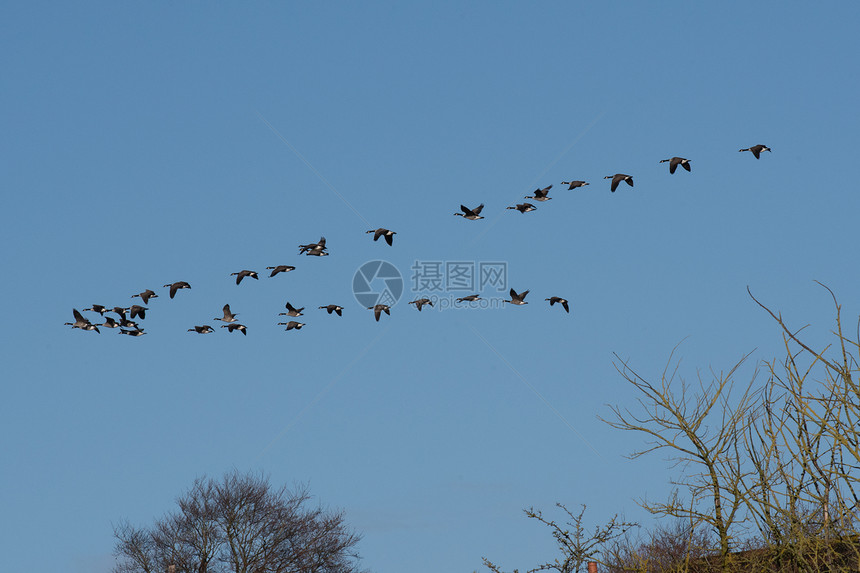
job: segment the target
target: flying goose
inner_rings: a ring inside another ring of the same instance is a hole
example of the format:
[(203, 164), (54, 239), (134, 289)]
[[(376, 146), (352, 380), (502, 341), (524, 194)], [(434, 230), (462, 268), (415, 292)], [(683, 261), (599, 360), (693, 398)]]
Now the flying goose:
[(326, 241), (325, 237), (321, 237), (319, 243), (310, 243), (306, 245), (299, 245), (300, 250), (299, 254), (305, 253), (309, 255), (323, 256), (324, 252), (326, 249)]
[(73, 315), (75, 319), (75, 323), (63, 323), (66, 325), (70, 325), (74, 328), (81, 328), (91, 323), (90, 321), (83, 316), (78, 310), (73, 308)]
[(505, 300), (504, 302), (510, 303), (516, 305), (523, 305), (528, 304), (524, 299), (531, 290), (527, 290), (519, 294), (511, 287), (510, 292), (511, 300)]
[(563, 182), (560, 184), (565, 185), (569, 185), (568, 190), (571, 190), (580, 187), (584, 186), (589, 185), (589, 183), (584, 181), (576, 180), (577, 181)]
[(390, 316), (390, 309), (389, 305), (381, 304), (377, 304), (373, 306), (367, 308), (374, 311), (375, 320), (378, 322), (380, 319), (381, 313), (384, 312)]
[(533, 204), (529, 203), (524, 203), (520, 204), (516, 204), (515, 206), (509, 206), (505, 209), (514, 209), (524, 214), (524, 213), (536, 210), (536, 208)]
[(142, 306), (137, 305), (133, 305), (129, 308), (130, 318), (134, 319), (138, 317), (141, 319), (145, 319), (145, 311), (148, 310), (147, 308)]
[(148, 289), (138, 294), (132, 295), (131, 298), (139, 297), (142, 298), (144, 304), (148, 304), (149, 298), (156, 298), (159, 296), (155, 292), (150, 289)]
[(214, 332), (214, 330), (211, 326), (207, 325), (200, 326), (195, 326), (187, 331), (190, 332), (195, 332), (199, 334), (203, 334), (210, 333)]
[(272, 273), (270, 274), (270, 278), (276, 275), (281, 272), (287, 272), (295, 270), (295, 266), (285, 265), (279, 265), (272, 267), (266, 267), (267, 270), (272, 270)]
[(455, 216), (460, 216), (468, 220), (474, 220), (483, 219), (484, 217), (479, 215), (485, 205), (483, 203), (474, 209), (470, 209), (463, 205), (460, 206), (462, 213), (454, 213)]
[(169, 295), (172, 300), (179, 289), (191, 289), (191, 285), (187, 282), (183, 281), (179, 281), (177, 282), (163, 285), (165, 288), (168, 287), (170, 288)]
[(227, 324), (221, 325), (222, 328), (228, 328), (228, 332), (231, 333), (235, 330), (241, 331), (243, 335), (247, 336), (246, 326), (238, 323), (231, 323)]
[(548, 197), (548, 193), (552, 186), (553, 185), (549, 185), (549, 186), (542, 189), (536, 189), (531, 196), (526, 196), (523, 198), (532, 199), (539, 201), (545, 201), (553, 199)]
[(670, 174), (674, 174), (678, 165), (680, 165), (689, 172), (691, 171), (690, 160), (685, 158), (677, 157), (673, 157), (670, 159), (666, 159), (659, 161), (662, 163), (669, 162), (669, 168)]
[(380, 237), (384, 237), (389, 246), (393, 246), (393, 236), (396, 232), (383, 228), (377, 228), (379, 229), (370, 230), (365, 233), (374, 233), (374, 241), (377, 241)]
[(140, 329), (138, 324), (135, 322), (126, 318), (125, 315), (122, 315), (119, 322), (120, 327), (124, 327), (136, 329)]
[(604, 179), (612, 179), (611, 186), (611, 192), (615, 192), (620, 182), (625, 181), (629, 186), (633, 187), (633, 178), (630, 176), (625, 174), (617, 173), (617, 174), (604, 177)]
[(338, 316), (342, 316), (343, 307), (334, 304), (330, 304), (325, 306), (319, 306), (318, 309), (325, 309), (328, 314), (336, 313)]
[(556, 296), (555, 296), (545, 299), (550, 302), (550, 307), (556, 303), (560, 303), (564, 310), (569, 313), (569, 305), (568, 300)]
[(73, 314), (75, 319), (75, 323), (67, 322), (63, 325), (70, 325), (73, 329), (77, 328), (90, 331), (94, 330), (100, 334), (99, 329), (95, 325), (91, 324), (89, 320), (84, 317), (78, 310), (73, 308)]
[(101, 326), (109, 328), (115, 328), (120, 327), (120, 325), (116, 320), (111, 317), (107, 316), (104, 323), (99, 326)]
[(766, 151), (771, 152), (772, 150), (768, 147), (764, 145), (758, 144), (760, 145), (755, 145), (749, 148), (744, 149), (740, 149), (739, 152), (743, 152), (748, 151), (752, 152), (752, 153), (756, 159), (759, 159), (762, 151)]
[(115, 307), (109, 311), (107, 312), (113, 312), (120, 316), (120, 317), (124, 319), (126, 314), (130, 309), (131, 308)]
[(136, 329), (130, 330), (122, 329), (122, 327), (118, 333), (137, 337), (145, 334), (147, 333), (142, 330), (144, 329)]
[(223, 308), (223, 318), (217, 317), (212, 320), (218, 320), (222, 321), (226, 323), (236, 322), (238, 320), (235, 318), (239, 313), (234, 314), (231, 312), (229, 304), (225, 304)]
[(248, 270), (241, 270), (243, 271), (231, 273), (230, 277), (231, 276), (236, 276), (236, 283), (238, 286), (245, 277), (250, 277), (259, 280), (258, 273), (254, 271)]
[(297, 308), (293, 307), (290, 302), (287, 302), (285, 306), (288, 312), (284, 313), (279, 313), (279, 316), (282, 315), (293, 317), (303, 316), (302, 310), (303, 311), (305, 307)]
[(97, 312), (101, 315), (105, 315), (103, 314), (107, 311), (110, 311), (106, 307), (101, 305), (93, 304), (90, 308), (82, 309), (85, 311), (90, 311)]
[(278, 325), (285, 325), (287, 331), (294, 329), (300, 330), (307, 323), (303, 323), (295, 321), (290, 321), (285, 323), (283, 322), (279, 322)]
[(461, 297), (456, 299), (457, 302), (472, 302), (480, 300), (482, 300), (478, 294), (473, 294), (475, 295), (470, 295), (463, 297)]
[(427, 305), (434, 307), (433, 303), (430, 299), (426, 298), (422, 298), (414, 301), (409, 302), (408, 304), (412, 304), (416, 305), (417, 310), (420, 311), (422, 310), (422, 306)]

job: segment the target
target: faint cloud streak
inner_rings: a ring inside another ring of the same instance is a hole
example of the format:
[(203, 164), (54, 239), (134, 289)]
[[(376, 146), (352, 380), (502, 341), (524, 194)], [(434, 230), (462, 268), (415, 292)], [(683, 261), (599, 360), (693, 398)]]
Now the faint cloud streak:
[(310, 163), (269, 121), (255, 110), (256, 114), (281, 141), (290, 148), (293, 152), (320, 180), (357, 216), (369, 227), (372, 226), (350, 202)]
[(298, 423), (305, 413), (323, 397), (332, 387), (338, 381), (379, 341), (390, 328), (390, 324), (369, 343), (310, 401), (263, 449), (254, 459), (251, 463), (255, 463), (265, 454)]
[(572, 431), (599, 457), (603, 456), (590, 444), (578, 430), (571, 425), (553, 405), (540, 394), (537, 390), (509, 361), (485, 338), (472, 326), (467, 324), (467, 325), (478, 338), (486, 344), (488, 348), (500, 358), (508, 367), (536, 396)]

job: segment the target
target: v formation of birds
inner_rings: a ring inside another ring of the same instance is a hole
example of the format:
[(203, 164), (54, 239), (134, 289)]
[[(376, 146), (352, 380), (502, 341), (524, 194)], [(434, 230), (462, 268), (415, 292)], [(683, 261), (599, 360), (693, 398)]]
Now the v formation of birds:
[[(128, 307), (110, 307), (94, 304), (82, 311), (97, 313), (104, 319), (104, 323), (93, 323), (77, 309), (73, 309), (74, 322), (64, 323), (73, 329), (100, 332), (100, 328), (115, 328), (121, 334), (137, 337), (147, 334), (135, 319), (144, 320), (148, 307), (135, 304)], [(237, 321), (238, 313), (233, 313), (228, 303), (222, 309), (223, 316), (212, 319), (223, 322), (220, 328), (227, 328), (229, 333), (237, 331), (247, 336), (247, 327)], [(299, 245), (299, 255), (314, 256), (329, 256), (325, 237), (321, 237), (318, 242)], [(481, 213), (484, 207), (484, 203), (472, 208), (462, 205), (454, 215), (472, 221), (484, 219)], [(610, 191), (614, 193), (622, 182), (634, 187), (633, 177), (622, 172), (603, 177), (610, 180)], [(691, 173), (691, 160), (676, 156), (658, 162), (669, 163), (669, 173), (674, 175), (678, 166)], [(396, 232), (385, 228), (367, 230), (375, 242), (382, 238), (391, 247)], [(530, 291), (517, 292), (512, 287), (509, 292), (511, 299), (503, 301), (514, 306), (521, 306), (529, 303), (524, 300)], [(532, 194), (523, 197), (538, 202), (544, 202), (553, 199), (548, 196), (553, 185), (535, 190)], [(162, 285), (168, 289), (168, 297), (173, 299), (180, 290), (192, 288), (186, 280)], [(244, 269), (230, 274), (239, 286), (245, 277), (260, 280), (257, 271)], [(286, 311), (278, 314), (293, 319), (303, 316), (305, 307), (296, 308), (288, 301), (285, 306)], [(551, 307), (558, 304), (566, 313), (570, 312), (570, 301), (558, 296), (551, 296), (545, 299)], [(505, 207), (523, 214), (537, 210), (536, 206), (529, 201)], [(295, 270), (295, 265), (277, 265), (265, 268), (271, 271), (269, 278)], [(367, 308), (373, 311), (375, 320), (379, 321), (383, 313), (390, 316), (390, 305), (377, 304)], [(771, 152), (769, 147), (759, 144), (738, 151), (749, 152), (758, 160), (764, 151)], [(159, 295), (151, 289), (147, 289), (130, 297), (140, 298), (144, 305)], [(317, 308), (341, 317), (345, 307), (335, 304), (327, 304)], [(286, 330), (301, 330), (305, 323), (295, 320), (276, 323)], [(206, 334), (216, 332), (212, 326), (205, 324), (192, 326), (187, 332)], [(423, 306), (433, 307), (433, 302), (428, 298), (420, 298), (408, 303), (421, 312)], [(571, 191), (591, 184), (582, 180), (562, 181)], [(469, 303), (482, 300), (478, 293), (455, 299), (459, 303)], [(113, 312), (117, 318), (106, 315)]]

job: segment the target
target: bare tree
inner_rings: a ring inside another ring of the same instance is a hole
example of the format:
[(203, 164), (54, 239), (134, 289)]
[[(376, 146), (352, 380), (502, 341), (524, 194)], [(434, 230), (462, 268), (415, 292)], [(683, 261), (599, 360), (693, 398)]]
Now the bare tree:
[[(858, 470), (860, 466), (860, 385), (857, 380), (858, 362), (855, 354), (860, 347), (860, 332), (856, 340), (849, 339), (843, 331), (840, 305), (830, 288), (820, 285), (830, 293), (835, 307), (835, 342), (818, 348), (800, 336), (803, 329), (791, 330), (780, 313), (774, 312), (749, 293), (751, 298), (773, 318), (782, 329), (786, 355), (783, 361), (766, 363), (771, 375), (759, 411), (751, 419), (745, 438), (745, 448), (754, 469), (744, 487), (748, 509), (774, 556), (775, 562), (792, 564), (802, 569), (835, 568), (838, 563), (848, 563), (849, 570), (860, 562), (860, 549), (856, 542), (858, 511)], [(839, 544), (846, 539), (855, 539), (851, 544)]]
[(635, 458), (656, 450), (669, 449), (671, 458), (685, 471), (673, 482), (677, 487), (666, 502), (658, 503), (641, 500), (640, 505), (656, 515), (689, 519), (693, 528), (703, 523), (711, 527), (716, 535), (721, 556), (730, 554), (733, 526), (740, 517), (739, 510), (744, 506), (739, 480), (743, 474), (739, 445), (754, 399), (752, 386), (755, 376), (741, 389), (740, 396), (733, 398), (734, 375), (749, 355), (743, 356), (727, 374), (712, 372), (713, 379), (706, 382), (699, 377), (698, 384), (691, 387), (678, 373), (678, 363), (673, 364), (674, 350), (658, 383), (653, 383), (641, 376), (617, 356), (616, 369), (638, 392), (641, 412), (635, 413), (617, 406), (610, 406), (614, 419), (604, 421), (614, 428), (641, 433), (648, 439), (646, 448), (632, 452), (630, 457)]
[(347, 527), (342, 513), (307, 507), (310, 497), (306, 487), (291, 491), (284, 487), (273, 489), (266, 478), (234, 471), (218, 479), (199, 478), (177, 501), (178, 508), (159, 519), (149, 528), (137, 528), (125, 522), (114, 528), (117, 562), (114, 573), (163, 573), (169, 570), (178, 573), (356, 573), (360, 571), (355, 547), (360, 538)]
[[(541, 511), (530, 508), (524, 511), (527, 517), (534, 519), (549, 527), (558, 547), (560, 557), (543, 563), (531, 569), (526, 573), (535, 573), (539, 571), (556, 571), (560, 573), (579, 573), (584, 571), (584, 565), (590, 560), (596, 560), (603, 549), (611, 542), (624, 535), (630, 528), (639, 527), (637, 523), (627, 522), (615, 515), (604, 525), (595, 527), (590, 534), (583, 525), (583, 518), (586, 506), (582, 504), (580, 512), (574, 515), (564, 504), (558, 503), (555, 505), (566, 513), (567, 520), (561, 523), (545, 518)], [(484, 557), (483, 564), (494, 573), (503, 573), (499, 566)]]
[(705, 560), (711, 553), (713, 545), (710, 532), (704, 528), (693, 528), (688, 519), (675, 518), (667, 523), (661, 522), (643, 536), (640, 534), (636, 536), (627, 535), (611, 544), (604, 552), (608, 573), (655, 573), (688, 571)]

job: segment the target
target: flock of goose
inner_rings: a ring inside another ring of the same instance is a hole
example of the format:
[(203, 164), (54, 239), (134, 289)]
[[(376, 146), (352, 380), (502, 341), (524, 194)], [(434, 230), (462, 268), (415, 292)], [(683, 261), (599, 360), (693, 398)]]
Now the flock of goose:
[[(110, 307), (94, 304), (82, 311), (97, 313), (104, 319), (103, 323), (94, 324), (77, 309), (73, 309), (74, 322), (65, 322), (71, 328), (100, 333), (99, 327), (108, 328), (118, 328), (120, 334), (138, 337), (147, 334), (134, 319), (145, 319), (147, 307), (135, 304), (128, 307)], [(222, 308), (223, 316), (212, 319), (223, 322), (220, 328), (227, 328), (229, 333), (238, 331), (247, 336), (247, 327), (237, 321), (237, 314), (232, 312), (228, 303)], [(325, 236), (317, 242), (299, 245), (299, 255), (314, 256), (328, 256)], [(485, 218), (481, 215), (484, 203), (471, 209), (462, 204), (454, 215), (472, 221)], [(669, 174), (674, 174), (678, 166), (691, 172), (691, 160), (678, 156), (659, 161), (669, 164)], [(611, 180), (610, 191), (614, 193), (623, 181), (633, 188), (634, 183), (631, 175), (620, 173), (603, 177)], [(385, 228), (367, 230), (375, 242), (382, 238), (392, 247), (395, 232)], [(537, 190), (523, 198), (540, 202), (551, 200), (548, 195), (552, 185)], [(173, 299), (179, 290), (192, 288), (186, 280), (162, 285), (169, 290), (169, 298)], [(503, 301), (518, 306), (528, 304), (525, 300), (529, 290), (518, 293), (511, 287), (510, 292), (511, 299)], [(242, 270), (229, 274), (236, 277), (237, 286), (247, 277), (259, 280), (258, 272), (250, 270)], [(303, 316), (304, 307), (296, 308), (287, 301), (286, 311), (278, 314), (290, 318), (297, 318)], [(382, 314), (390, 315), (390, 306), (386, 304), (377, 304), (367, 308), (373, 311), (375, 320), (379, 321)], [(739, 152), (750, 152), (757, 160), (764, 151), (772, 152), (769, 147), (760, 144), (739, 150)], [(130, 296), (141, 299), (145, 306), (150, 300), (159, 296), (155, 291), (148, 289)], [(524, 214), (538, 208), (533, 203), (525, 202), (506, 207)], [(290, 265), (278, 265), (265, 268), (271, 271), (269, 278), (296, 269)], [(561, 297), (553, 296), (545, 299), (551, 306), (558, 304), (569, 314), (569, 301)], [(306, 324), (295, 320), (276, 323), (288, 330), (300, 330)], [(187, 331), (202, 334), (214, 333), (215, 329), (209, 325), (195, 325)], [(333, 303), (317, 307), (342, 317), (343, 307)], [(419, 311), (426, 305), (433, 306), (433, 302), (427, 297), (408, 302)], [(571, 190), (589, 185), (585, 180), (562, 181)], [(478, 294), (456, 298), (457, 303), (481, 301)], [(117, 318), (106, 316), (106, 313), (115, 313)]]

